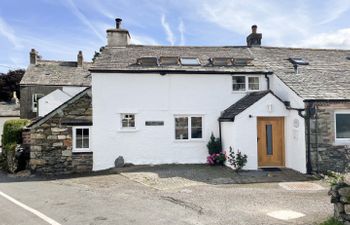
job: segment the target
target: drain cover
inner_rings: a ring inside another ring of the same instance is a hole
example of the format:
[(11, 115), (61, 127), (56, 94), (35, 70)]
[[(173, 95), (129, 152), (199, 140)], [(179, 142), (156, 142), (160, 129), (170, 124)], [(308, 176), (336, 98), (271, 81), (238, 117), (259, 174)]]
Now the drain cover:
[(283, 188), (287, 190), (296, 191), (315, 191), (324, 190), (325, 188), (318, 184), (313, 183), (309, 182), (284, 182), (278, 184)]

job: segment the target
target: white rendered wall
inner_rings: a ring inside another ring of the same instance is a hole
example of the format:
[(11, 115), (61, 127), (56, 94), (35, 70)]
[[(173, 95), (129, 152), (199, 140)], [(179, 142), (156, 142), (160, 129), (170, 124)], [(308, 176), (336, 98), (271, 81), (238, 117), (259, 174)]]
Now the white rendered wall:
[(86, 89), (88, 87), (72, 86), (64, 86), (62, 89), (63, 91), (72, 97), (79, 93), (80, 92)]
[[(205, 163), (208, 152), (206, 146), (212, 131), (218, 138), (218, 119), (221, 112), (245, 95), (246, 93), (240, 93), (232, 92), (232, 79), (231, 75), (170, 74), (163, 76), (156, 74), (109, 74), (100, 73), (92, 75), (93, 116), (92, 143), (94, 154), (94, 171), (114, 167), (114, 161), (119, 155), (123, 156), (126, 162), (137, 164), (186, 163)], [(203, 115), (203, 140), (187, 141), (175, 140), (174, 116), (179, 114)], [(124, 131), (120, 129), (120, 113), (136, 113), (136, 131)], [(164, 121), (164, 126), (145, 126), (145, 121)], [(261, 76), (262, 89), (266, 89), (265, 77)]]
[[(285, 131), (287, 136), (291, 138), (290, 140), (286, 142), (286, 166), (297, 170), (301, 172), (306, 173), (306, 151), (305, 128), (305, 120), (299, 116), (297, 110), (290, 110), (290, 114), (289, 119), (285, 121), (286, 129)], [(305, 106), (302, 98), (298, 95), (292, 90), (275, 75), (270, 78), (271, 82), (271, 88), (273, 92), (277, 95), (284, 101), (290, 101), (291, 107), (296, 108), (303, 109)], [(299, 74), (295, 76), (300, 76)]]
[(38, 110), (38, 116), (42, 117), (46, 115), (50, 112), (55, 109), (66, 101), (71, 98), (71, 96), (59, 89), (56, 89), (56, 90), (43, 97), (39, 99)]

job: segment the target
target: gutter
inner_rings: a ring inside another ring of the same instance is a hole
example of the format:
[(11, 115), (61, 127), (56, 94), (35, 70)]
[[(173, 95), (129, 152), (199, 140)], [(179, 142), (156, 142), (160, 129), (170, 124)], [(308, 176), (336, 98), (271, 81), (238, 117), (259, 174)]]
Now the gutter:
[(263, 75), (268, 74), (270, 75), (274, 73), (270, 71), (228, 71), (208, 70), (201, 70), (203, 71), (197, 70), (198, 71), (190, 70), (161, 70), (157, 69), (143, 70), (137, 70), (133, 69), (125, 70), (112, 70), (94, 69), (90, 69), (91, 72), (100, 73), (158, 73), (162, 75), (171, 74), (246, 74)]

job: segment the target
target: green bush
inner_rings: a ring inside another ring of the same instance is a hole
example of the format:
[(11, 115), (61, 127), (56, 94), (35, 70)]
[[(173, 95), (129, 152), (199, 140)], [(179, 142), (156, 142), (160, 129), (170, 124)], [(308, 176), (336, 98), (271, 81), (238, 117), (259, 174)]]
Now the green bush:
[(5, 122), (3, 130), (2, 142), (3, 150), (2, 148), (2, 153), (0, 155), (0, 167), (5, 170), (10, 172), (14, 172), (15, 171), (17, 167), (17, 163), (15, 157), (15, 152), (16, 146), (17, 144), (21, 144), (22, 140), (22, 131), (23, 127), (24, 127), (30, 123), (30, 121), (25, 119), (17, 119), (13, 120), (9, 120)]
[(221, 144), (221, 140), (219, 138), (215, 138), (215, 137), (212, 133), (209, 141), (207, 145), (208, 151), (210, 156), (211, 155), (216, 154), (220, 154), (222, 151)]
[(9, 144), (17, 143), (17, 144), (21, 143), (22, 139), (22, 135), (21, 137), (23, 127), (29, 124), (30, 122), (29, 120), (23, 119), (15, 119), (13, 120), (9, 120), (4, 123), (3, 132), (2, 142), (2, 146), (5, 146)]
[(324, 222), (319, 225), (344, 225), (342, 224), (344, 223), (340, 222), (333, 217), (330, 218)]

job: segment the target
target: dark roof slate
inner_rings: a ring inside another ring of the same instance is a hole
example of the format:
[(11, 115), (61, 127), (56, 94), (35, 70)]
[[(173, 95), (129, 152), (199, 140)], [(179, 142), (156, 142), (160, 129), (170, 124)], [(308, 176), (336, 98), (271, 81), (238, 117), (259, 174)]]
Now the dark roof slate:
[(225, 120), (234, 121), (235, 116), (239, 114), (251, 106), (269, 93), (272, 93), (269, 91), (261, 91), (257, 92), (252, 92), (248, 94), (244, 97), (239, 100), (235, 103), (225, 110), (224, 110), (219, 119), (222, 121)]
[(92, 63), (88, 62), (84, 62), (82, 67), (77, 67), (77, 62), (62, 61), (42, 60), (38, 60), (38, 63), (34, 65), (29, 65), (20, 83), (22, 85), (46, 85), (69, 86), (85, 86), (87, 87), (91, 85), (91, 76), (89, 70)]

